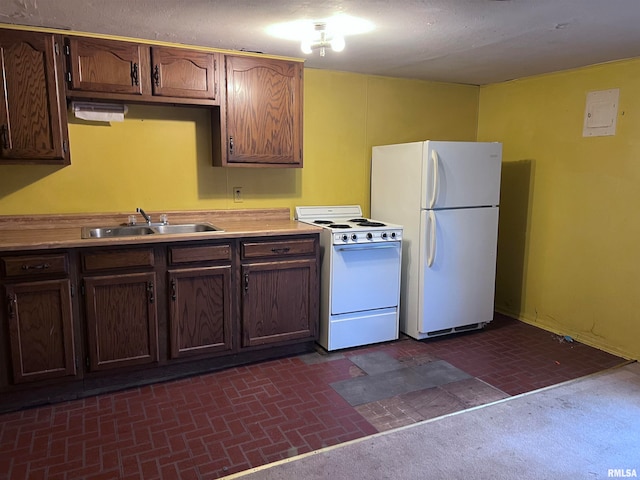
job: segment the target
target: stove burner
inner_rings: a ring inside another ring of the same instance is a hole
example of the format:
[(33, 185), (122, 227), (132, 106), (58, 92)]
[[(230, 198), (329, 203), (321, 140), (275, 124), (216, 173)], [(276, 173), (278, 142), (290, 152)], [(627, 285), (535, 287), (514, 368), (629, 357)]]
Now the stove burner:
[(326, 220), (314, 220), (314, 222), (312, 223), (323, 225), (328, 225), (333, 223), (332, 221)]
[(386, 224), (379, 222), (366, 220), (358, 223), (359, 226), (370, 227), (381, 227), (386, 226)]
[(329, 228), (343, 229), (347, 229), (351, 228), (351, 226), (346, 224), (331, 224), (330, 223)]
[(357, 223), (369, 221), (368, 220), (367, 218), (355, 218), (348, 221), (352, 222)]

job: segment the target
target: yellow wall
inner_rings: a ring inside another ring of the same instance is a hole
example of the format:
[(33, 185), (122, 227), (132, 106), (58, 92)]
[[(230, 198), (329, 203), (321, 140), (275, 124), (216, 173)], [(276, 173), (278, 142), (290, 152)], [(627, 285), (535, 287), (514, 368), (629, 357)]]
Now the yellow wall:
[[(125, 122), (99, 125), (72, 119), (69, 127), (72, 163), (69, 167), (0, 165), (0, 215), (87, 212), (133, 212), (138, 206), (150, 210), (262, 208), (318, 204), (361, 204), (368, 215), (370, 154), (373, 145), (430, 139), (434, 140), (478, 140), (504, 142), (504, 154), (496, 297), (497, 309), (512, 316), (630, 358), (640, 358), (640, 297), (637, 293), (640, 227), (636, 208), (640, 203), (640, 93), (640, 59), (481, 87), (448, 84), (306, 69), (304, 92), (304, 169), (212, 168), (209, 111), (198, 108), (130, 105)], [(581, 137), (586, 92), (620, 87), (620, 107), (616, 136), (589, 138)], [(244, 203), (233, 203), (232, 187), (243, 186)]]
[[(467, 86), (306, 69), (304, 91), (304, 169), (212, 168), (209, 111), (198, 108), (130, 105), (125, 122), (99, 125), (72, 119), (69, 127), (72, 163), (69, 167), (0, 165), (0, 215), (87, 212), (133, 212), (137, 206), (150, 210), (263, 208), (318, 204), (361, 204), (368, 215), (370, 155), (372, 145), (432, 139), (447, 140), (476, 140), (504, 142), (504, 153), (496, 296), (496, 309), (523, 320), (630, 358), (640, 358), (639, 252), (640, 224), (636, 210), (640, 202), (640, 93), (640, 60), (631, 60), (481, 87)], [(620, 87), (620, 107), (616, 136), (587, 138), (581, 136), (586, 92)], [(232, 187), (243, 186), (244, 203), (233, 203)]]
[[(433, 138), (475, 140), (479, 91), (476, 87), (378, 77), (310, 69), (306, 69), (304, 89), (304, 169), (236, 168), (211, 167), (210, 113), (198, 107), (130, 106), (124, 123), (98, 124), (70, 118), (69, 132), (72, 164), (67, 167), (0, 165), (0, 215), (51, 213), (99, 212), (133, 212), (137, 206), (150, 211), (190, 209), (218, 209), (288, 207), (305, 204), (361, 204), (367, 213), (369, 204), (369, 172), (371, 145)], [(244, 203), (233, 203), (232, 189), (237, 186), (243, 187)]]
[[(495, 140), (504, 142), (503, 171), (499, 236), (496, 305), (498, 310), (537, 325), (630, 358), (640, 359), (640, 249), (638, 243), (640, 236), (640, 92), (640, 60), (630, 60), (482, 87), (480, 93), (478, 140)], [(582, 126), (587, 92), (620, 88), (616, 136), (582, 138)]]

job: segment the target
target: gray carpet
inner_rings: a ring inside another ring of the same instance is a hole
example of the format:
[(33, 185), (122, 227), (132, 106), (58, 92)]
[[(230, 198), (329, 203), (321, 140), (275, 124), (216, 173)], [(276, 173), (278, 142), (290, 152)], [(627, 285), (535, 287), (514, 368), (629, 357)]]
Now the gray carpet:
[(617, 477), (633, 478), (640, 475), (640, 364), (634, 363), (623, 367), (483, 406), (357, 440), (226, 477), (245, 480), (316, 479), (493, 479), (572, 480)]

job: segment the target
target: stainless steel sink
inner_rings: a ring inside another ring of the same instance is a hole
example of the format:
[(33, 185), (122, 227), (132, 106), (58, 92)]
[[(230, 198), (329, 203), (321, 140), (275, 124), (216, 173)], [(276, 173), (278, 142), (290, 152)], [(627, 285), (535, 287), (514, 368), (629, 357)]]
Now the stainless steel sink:
[(221, 231), (222, 230), (211, 224), (207, 223), (201, 223), (199, 224), (174, 224), (176, 225), (169, 224), (154, 226), (153, 225), (152, 229), (155, 233), (162, 234), (175, 234), (198, 233), (206, 232)]
[(129, 236), (149, 235), (155, 233), (149, 226), (142, 226), (133, 225), (129, 226), (105, 227), (82, 227), (82, 238), (105, 238)]
[(140, 225), (132, 225), (109, 227), (82, 227), (82, 238), (105, 238), (146, 235), (161, 234), (183, 234), (213, 232), (221, 232), (223, 230), (209, 223), (200, 223), (196, 224), (162, 224)]

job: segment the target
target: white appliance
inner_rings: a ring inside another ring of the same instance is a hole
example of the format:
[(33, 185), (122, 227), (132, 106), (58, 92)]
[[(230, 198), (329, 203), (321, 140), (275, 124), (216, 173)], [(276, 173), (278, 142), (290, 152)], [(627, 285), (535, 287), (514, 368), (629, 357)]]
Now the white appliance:
[(301, 206), (295, 208), (295, 217), (298, 221), (323, 226), (320, 236), (321, 260), (320, 315), (319, 344), (328, 351), (398, 339), (399, 333), (399, 309), (402, 231), (403, 227), (364, 218), (360, 206), (356, 205), (340, 206)]
[(371, 193), (371, 215), (384, 221), (394, 221), (402, 224), (404, 228), (400, 330), (413, 338), (420, 339), (462, 331), (482, 328), (493, 319), (502, 146), (498, 143), (426, 141), (403, 144), (378, 146), (372, 148)]

